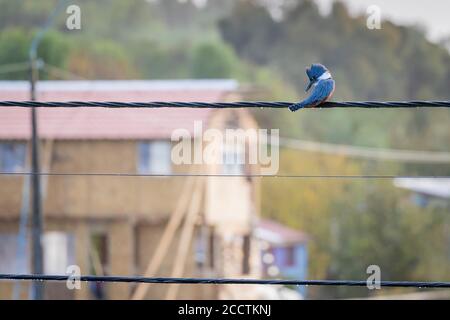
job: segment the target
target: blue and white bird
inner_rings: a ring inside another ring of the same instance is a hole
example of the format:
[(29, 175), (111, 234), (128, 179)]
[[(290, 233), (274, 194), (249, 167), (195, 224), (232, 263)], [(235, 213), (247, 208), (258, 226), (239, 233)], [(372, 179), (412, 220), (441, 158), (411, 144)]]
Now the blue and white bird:
[(296, 111), (303, 108), (308, 107), (315, 107), (328, 100), (332, 95), (334, 91), (335, 87), (335, 82), (332, 78), (331, 74), (327, 68), (321, 64), (312, 64), (310, 68), (305, 70), (310, 81), (306, 88), (306, 93), (312, 86), (313, 89), (310, 95), (304, 100), (288, 107), (292, 111)]

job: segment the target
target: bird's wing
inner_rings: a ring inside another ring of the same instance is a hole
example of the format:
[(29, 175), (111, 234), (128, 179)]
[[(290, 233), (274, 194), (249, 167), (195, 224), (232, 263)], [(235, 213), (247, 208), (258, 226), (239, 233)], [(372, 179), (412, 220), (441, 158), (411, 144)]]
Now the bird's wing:
[(313, 89), (309, 97), (308, 96), (305, 100), (291, 106), (289, 108), (292, 112), (302, 108), (307, 107), (314, 107), (324, 102), (331, 96), (333, 92), (335, 87), (335, 83), (333, 79), (329, 79), (325, 80), (320, 80), (317, 84)]
[(334, 80), (330, 79), (328, 80), (323, 80), (318, 83), (314, 88), (309, 97), (302, 102), (303, 105), (312, 107), (317, 105), (325, 101), (330, 97), (334, 90)]

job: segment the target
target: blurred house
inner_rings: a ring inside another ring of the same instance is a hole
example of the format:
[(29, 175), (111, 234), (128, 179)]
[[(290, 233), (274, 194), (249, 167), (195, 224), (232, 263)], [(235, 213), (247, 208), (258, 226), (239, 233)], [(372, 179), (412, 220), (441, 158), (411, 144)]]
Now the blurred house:
[(435, 206), (447, 208), (450, 207), (450, 179), (443, 179), (427, 178), (423, 179), (411, 178), (396, 178), (394, 181), (394, 185), (399, 188), (405, 189), (411, 191), (411, 195), (410, 200), (418, 206), (422, 207)]
[[(175, 129), (183, 129), (190, 134), (190, 142), (197, 142), (201, 139), (195, 131), (194, 122), (201, 121), (203, 129), (214, 128), (222, 132), (227, 128), (256, 129), (258, 124), (245, 109), (214, 110), (210, 109), (189, 109), (39, 108), (38, 113), (38, 128), (41, 141), (41, 172), (75, 174), (42, 176), (43, 193), (44, 231), (43, 243), (45, 274), (65, 274), (68, 265), (77, 264), (83, 274), (144, 275), (147, 269), (153, 270), (154, 276), (261, 277), (260, 255), (257, 243), (252, 236), (254, 222), (259, 212), (258, 181), (244, 175), (257, 173), (258, 167), (238, 164), (174, 164), (171, 160), (172, 141), (171, 136)], [(185, 80), (179, 81), (43, 81), (37, 85), (38, 101), (187, 101), (215, 102), (239, 99), (238, 84), (231, 80)], [(21, 175), (0, 175), (0, 273), (30, 272), (30, 261), (26, 260), (29, 245), (28, 240), (19, 235), (19, 224), (27, 225), (26, 217), (30, 210), (28, 189), (29, 179)], [(29, 172), (30, 110), (25, 108), (0, 108), (0, 172)], [(50, 298), (92, 298), (127, 299), (135, 292), (135, 286), (127, 284), (90, 285), (83, 283), (81, 290), (68, 291), (63, 283), (46, 283), (46, 295)], [(173, 285), (146, 285), (145, 298), (159, 299), (168, 297), (196, 299), (226, 297), (225, 286), (205, 285), (183, 285), (169, 290)], [(0, 82), (0, 100), (29, 100), (27, 81)], [(236, 174), (245, 176), (231, 177), (135, 176), (132, 174), (159, 175), (183, 174), (193, 172), (208, 174)], [(0, 282), (0, 298), (11, 298), (14, 284), (10, 282)], [(232, 297), (239, 298), (241, 293), (235, 290)], [(28, 291), (22, 287), (22, 297)], [(110, 173), (121, 174), (126, 176), (107, 175)], [(158, 247), (162, 250), (155, 256)]]
[[(301, 280), (307, 280), (308, 254), (307, 244), (310, 237), (307, 234), (291, 228), (287, 227), (272, 220), (265, 219), (261, 219), (257, 225), (254, 234), (256, 238), (260, 241), (262, 246), (261, 259), (264, 275), (270, 278), (278, 277)], [(301, 293), (303, 297), (307, 294), (304, 286), (300, 286), (296, 290)]]

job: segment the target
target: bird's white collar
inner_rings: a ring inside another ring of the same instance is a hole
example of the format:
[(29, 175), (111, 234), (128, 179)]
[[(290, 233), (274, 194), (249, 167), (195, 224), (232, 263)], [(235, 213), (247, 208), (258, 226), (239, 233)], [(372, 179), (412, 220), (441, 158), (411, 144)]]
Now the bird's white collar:
[(331, 76), (330, 72), (326, 71), (328, 72), (323, 73), (317, 80), (319, 81), (322, 80), (326, 80), (331, 78)]

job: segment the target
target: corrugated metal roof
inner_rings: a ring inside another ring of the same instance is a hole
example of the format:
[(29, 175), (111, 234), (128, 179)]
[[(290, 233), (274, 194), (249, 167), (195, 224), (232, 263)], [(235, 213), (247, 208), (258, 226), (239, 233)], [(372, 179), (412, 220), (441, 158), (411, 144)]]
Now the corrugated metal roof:
[[(96, 80), (74, 81), (41, 81), (37, 83), (37, 90), (41, 92), (50, 91), (109, 91), (123, 90), (127, 91), (131, 89), (141, 91), (155, 91), (159, 90), (168, 91), (203, 90), (207, 89), (211, 90), (228, 91), (232, 91), (237, 89), (238, 85), (236, 81), (231, 79), (218, 79), (196, 80), (184, 79), (182, 80)], [(0, 90), (29, 90), (30, 84), (28, 81), (0, 81)]]
[(260, 239), (276, 245), (289, 245), (303, 243), (307, 242), (309, 240), (309, 236), (305, 233), (288, 227), (274, 221), (266, 219), (261, 219), (257, 225), (254, 233), (256, 237)]
[[(194, 120), (207, 121), (213, 109), (121, 109), (91, 108), (61, 109), (39, 108), (38, 114), (40, 138), (65, 139), (167, 139), (175, 129), (182, 128), (186, 129), (193, 133)], [(115, 101), (128, 102), (173, 101), (188, 102), (192, 101), (207, 102), (217, 102), (221, 101), (238, 88), (237, 82), (232, 80), (170, 80), (166, 81), (41, 81), (38, 86), (38, 101)], [(0, 139), (29, 139), (31, 134), (30, 119), (30, 110), (23, 108), (0, 108)], [(29, 100), (28, 83), (24, 81), (0, 81), (0, 100)]]
[(398, 187), (410, 190), (415, 192), (437, 197), (450, 199), (450, 179), (445, 179), (423, 178), (419, 179), (415, 178), (395, 178), (394, 181), (394, 185)]

